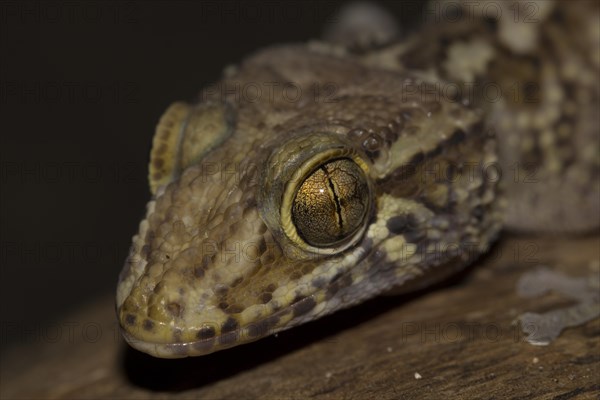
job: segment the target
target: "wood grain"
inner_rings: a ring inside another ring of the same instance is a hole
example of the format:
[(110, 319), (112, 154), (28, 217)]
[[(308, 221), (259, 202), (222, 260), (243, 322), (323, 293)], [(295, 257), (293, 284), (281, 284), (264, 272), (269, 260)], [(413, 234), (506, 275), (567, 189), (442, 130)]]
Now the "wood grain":
[(155, 359), (128, 348), (119, 337), (114, 314), (113, 295), (108, 296), (57, 323), (54, 328), (31, 333), (17, 346), (2, 354), (0, 398), (33, 398), (81, 399), (88, 398), (277, 398), (359, 399), (438, 398), (599, 398), (600, 392), (600, 320), (596, 319), (580, 327), (567, 330), (551, 346), (537, 347), (526, 343), (514, 319), (526, 310), (541, 312), (571, 304), (569, 300), (554, 294), (535, 299), (524, 299), (517, 296), (515, 286), (520, 275), (540, 263), (573, 276), (586, 276), (599, 273), (600, 235), (570, 239), (526, 237), (505, 237), (490, 254), (453, 280), (430, 290), (404, 297), (383, 297), (255, 343), (197, 358), (174, 360)]

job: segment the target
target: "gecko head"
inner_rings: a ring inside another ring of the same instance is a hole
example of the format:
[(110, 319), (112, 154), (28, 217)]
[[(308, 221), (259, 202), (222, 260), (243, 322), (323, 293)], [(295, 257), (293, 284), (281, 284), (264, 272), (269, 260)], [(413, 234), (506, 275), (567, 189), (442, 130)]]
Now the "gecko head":
[(158, 185), (154, 199), (148, 203), (146, 217), (141, 223), (120, 277), (117, 292), (117, 312), (124, 336), (133, 347), (159, 357), (180, 357), (204, 354), (254, 340), (326, 313), (337, 300), (327, 303), (337, 292), (352, 285), (351, 270), (366, 251), (366, 230), (375, 213), (373, 181), (370, 175), (368, 158), (343, 137), (335, 133), (319, 132), (296, 132), (281, 143), (236, 143), (236, 134), (167, 184)]
[[(201, 355), (255, 340), (354, 304), (418, 277), (429, 267), (447, 262), (451, 257), (423, 258), (418, 249), (427, 249), (442, 239), (460, 240), (461, 229), (469, 229), (470, 220), (455, 218), (456, 214), (467, 216), (494, 187), (483, 188), (464, 179), (441, 182), (435, 175), (425, 173), (431, 165), (467, 159), (479, 161), (492, 151), (480, 151), (486, 139), (474, 126), (477, 118), (457, 105), (435, 106), (433, 116), (420, 101), (392, 99), (383, 96), (353, 95), (332, 103), (308, 105), (273, 121), (257, 121), (253, 108), (233, 110), (222, 104), (204, 104), (194, 108), (178, 103), (160, 120), (151, 157), (150, 177), (155, 196), (150, 202), (119, 279), (117, 294), (117, 313), (124, 337), (132, 346), (151, 355), (167, 358)], [(463, 204), (451, 207), (452, 196), (462, 196)], [(453, 125), (443, 119), (453, 114)]]

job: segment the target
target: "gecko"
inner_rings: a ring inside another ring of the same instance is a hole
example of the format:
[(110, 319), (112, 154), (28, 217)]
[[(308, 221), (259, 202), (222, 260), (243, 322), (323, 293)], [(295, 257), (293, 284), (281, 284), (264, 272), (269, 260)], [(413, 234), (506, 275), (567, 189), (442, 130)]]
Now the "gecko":
[[(357, 3), (344, 8), (318, 41), (270, 46), (225, 69), (222, 80), (202, 90), (195, 103), (174, 102), (161, 117), (153, 139), (149, 166), (150, 200), (119, 278), (116, 296), (117, 317), (124, 337), (132, 347), (156, 357), (173, 358), (203, 355), (256, 340), (387, 293), (401, 293), (423, 288), (456, 273), (487, 251), (502, 231), (571, 233), (597, 231), (599, 223), (600, 171), (599, 125), (600, 20), (598, 2), (566, 1), (479, 2), (479, 9), (469, 1), (429, 2), (429, 17), (415, 33), (403, 35), (392, 15), (369, 3)], [(598, 305), (578, 310), (578, 322), (595, 317)], [(553, 335), (574, 321), (564, 312), (553, 326)], [(555, 286), (562, 280), (545, 277)]]

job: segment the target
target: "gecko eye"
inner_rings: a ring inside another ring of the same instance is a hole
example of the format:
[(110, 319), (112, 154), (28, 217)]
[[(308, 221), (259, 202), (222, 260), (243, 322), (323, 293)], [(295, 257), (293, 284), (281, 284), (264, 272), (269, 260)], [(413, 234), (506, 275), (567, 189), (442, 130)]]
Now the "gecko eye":
[(314, 170), (302, 183), (298, 188), (293, 201), (291, 213), (293, 223), (299, 236), (308, 244), (315, 247), (331, 247), (343, 242), (354, 235), (363, 224), (369, 207), (369, 188), (364, 171), (351, 159), (343, 158), (324, 163)]
[(362, 153), (338, 135), (324, 132), (315, 132), (291, 137), (283, 144), (274, 148), (265, 165), (261, 178), (257, 201), (262, 219), (278, 241), (287, 257), (291, 259), (307, 259), (315, 255), (324, 256), (337, 254), (353, 246), (362, 238), (368, 227), (368, 221), (375, 210), (373, 183), (370, 174), (370, 167)]

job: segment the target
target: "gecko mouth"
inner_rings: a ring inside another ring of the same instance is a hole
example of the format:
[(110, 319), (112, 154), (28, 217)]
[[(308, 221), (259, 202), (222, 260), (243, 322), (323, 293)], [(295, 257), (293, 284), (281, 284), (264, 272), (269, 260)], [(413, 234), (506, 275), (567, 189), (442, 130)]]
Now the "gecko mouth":
[[(240, 314), (221, 315), (223, 322), (219, 324), (206, 322), (200, 324), (200, 328), (196, 327), (175, 327), (157, 323), (148, 319), (140, 322), (135, 316), (126, 314), (121, 307), (118, 311), (121, 322), (121, 331), (123, 336), (130, 345), (140, 351), (163, 358), (178, 358), (203, 355), (242, 344), (252, 342), (262, 338), (316, 318), (320, 315), (331, 313), (337, 309), (348, 307), (360, 300), (360, 296), (352, 295), (353, 301), (343, 301), (344, 293), (352, 290), (353, 280), (352, 269), (342, 270), (333, 263), (331, 268), (322, 268), (315, 272), (314, 276), (294, 283), (296, 287), (306, 287), (307, 291), (304, 295), (297, 295), (288, 305), (280, 306), (284, 299), (278, 300), (277, 296), (271, 301), (264, 305), (268, 311), (262, 317), (251, 320), (246, 319)], [(373, 256), (371, 241), (367, 241), (353, 250), (355, 263), (353, 265), (360, 265), (369, 257)], [(168, 327), (171, 333), (168, 337), (151, 334)], [(194, 340), (185, 340), (186, 334), (192, 332)], [(372, 292), (371, 297), (377, 293)]]

